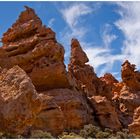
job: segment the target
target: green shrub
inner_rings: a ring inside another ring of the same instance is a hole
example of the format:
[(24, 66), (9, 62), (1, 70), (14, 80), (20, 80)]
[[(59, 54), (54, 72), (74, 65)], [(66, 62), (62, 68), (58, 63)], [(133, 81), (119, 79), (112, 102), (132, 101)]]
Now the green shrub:
[(96, 136), (95, 136), (100, 130), (100, 128), (91, 124), (87, 125), (86, 124), (82, 130), (80, 130), (80, 136), (82, 136), (84, 138), (96, 138)]
[(40, 138), (49, 139), (53, 138), (52, 134), (51, 136), (51, 133), (40, 130), (33, 130), (32, 129), (30, 138), (35, 138), (36, 139), (37, 138), (42, 139)]
[(8, 139), (6, 138), (11, 139), (19, 139), (22, 138), (20, 139), (24, 138), (20, 135), (18, 135), (6, 132), (0, 132), (0, 139)]
[(69, 132), (64, 132), (58, 137), (61, 139), (81, 139), (83, 138), (79, 135), (74, 133), (75, 132), (67, 133)]
[[(84, 139), (93, 138), (104, 139), (108, 138), (111, 139), (129, 139), (140, 138), (140, 136), (136, 135), (134, 135), (130, 134), (128, 129), (123, 129), (120, 131), (115, 132), (112, 130), (108, 128), (106, 128), (103, 130), (99, 127), (92, 125), (94, 124), (88, 124), (90, 125), (85, 125), (83, 129), (80, 130), (79, 134), (72, 132), (63, 132), (60, 136), (59, 134), (58, 138), (63, 139), (81, 139), (86, 138)], [(55, 138), (51, 135), (52, 134), (41, 130), (33, 130), (32, 129), (31, 134), (29, 138), (40, 139), (48, 139)], [(10, 138), (14, 138), (18, 139), (23, 138), (25, 138), (20, 135), (17, 135), (5, 132), (0, 132), (0, 137), (1, 139), (6, 138), (4, 139)]]
[(110, 134), (107, 132), (99, 131), (95, 136), (97, 137), (95, 138), (101, 139), (105, 138), (109, 138)]

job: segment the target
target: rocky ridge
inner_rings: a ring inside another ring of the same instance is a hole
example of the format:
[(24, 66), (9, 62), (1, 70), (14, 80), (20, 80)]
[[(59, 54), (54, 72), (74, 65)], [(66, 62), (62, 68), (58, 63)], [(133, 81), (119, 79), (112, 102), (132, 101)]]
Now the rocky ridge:
[(43, 25), (40, 19), (32, 8), (25, 6), (25, 11), (22, 12), (14, 24), (3, 34), (2, 41), (3, 45), (0, 48), (0, 113), (1, 126), (0, 127), (1, 131), (5, 131), (14, 133), (27, 135), (32, 130), (41, 130), (50, 132), (54, 135), (58, 135), (64, 131), (77, 131), (82, 128), (86, 124), (94, 124), (104, 128), (109, 128), (115, 131), (125, 128), (129, 128), (132, 133), (140, 134), (140, 120), (139, 122), (140, 114), (140, 72), (135, 70), (135, 66), (128, 61), (125, 61), (122, 65), (122, 81), (120, 82), (115, 79), (112, 75), (108, 73), (99, 78), (94, 71), (93, 67), (87, 64), (88, 58), (77, 39), (71, 39), (71, 52), (70, 61), (68, 65), (68, 72), (64, 63), (64, 47), (56, 41), (55, 32), (51, 29)]

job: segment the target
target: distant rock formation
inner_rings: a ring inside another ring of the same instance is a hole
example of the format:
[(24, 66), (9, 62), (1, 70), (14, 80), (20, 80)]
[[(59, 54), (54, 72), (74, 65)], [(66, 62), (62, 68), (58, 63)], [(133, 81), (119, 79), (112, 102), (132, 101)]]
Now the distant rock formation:
[(135, 66), (126, 60), (122, 66), (122, 81), (120, 82), (115, 79), (112, 75), (108, 73), (99, 78), (94, 71), (94, 68), (86, 63), (89, 61), (78, 40), (73, 38), (71, 41), (71, 51), (70, 62), (68, 65), (68, 72), (64, 63), (64, 49), (62, 45), (58, 43), (55, 36), (55, 32), (51, 29), (42, 25), (40, 18), (36, 15), (33, 9), (25, 6), (26, 10), (22, 12), (16, 22), (3, 34), (2, 41), (2, 47), (0, 47), (0, 124), (0, 130), (20, 134), (26, 134), (32, 130), (39, 129), (50, 132), (54, 135), (58, 135), (64, 131), (76, 131), (82, 128), (86, 124), (93, 124), (98, 125), (103, 128), (110, 128), (115, 131), (128, 127), (132, 133), (140, 134), (140, 120), (139, 122), (140, 114), (140, 72), (135, 71)]

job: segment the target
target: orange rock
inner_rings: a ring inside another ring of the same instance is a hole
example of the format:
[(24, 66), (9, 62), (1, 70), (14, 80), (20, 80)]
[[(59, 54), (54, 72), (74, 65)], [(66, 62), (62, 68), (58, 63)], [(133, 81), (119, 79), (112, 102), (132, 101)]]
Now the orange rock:
[(120, 122), (121, 122), (123, 126), (127, 128), (129, 124), (131, 124), (133, 120), (134, 110), (138, 107), (140, 106), (140, 93), (139, 95), (140, 87), (139, 78), (140, 72), (136, 71), (135, 70), (135, 65), (130, 63), (127, 59), (122, 66), (122, 71), (121, 69), (122, 75), (122, 82), (113, 84), (115, 85), (112, 91), (114, 94), (113, 100), (115, 101), (117, 105), (116, 108), (118, 108), (119, 112)]
[(140, 72), (136, 71), (135, 70), (135, 65), (134, 64), (130, 64), (130, 63), (127, 59), (122, 65), (122, 71), (121, 69), (122, 75), (122, 79), (123, 81), (126, 85), (134, 90), (140, 90)]
[(115, 79), (115, 77), (113, 77), (113, 75), (109, 73), (107, 73), (102, 77), (100, 77), (101, 80), (106, 82), (106, 84), (112, 86), (113, 89), (115, 83), (118, 83), (118, 80)]
[[(93, 117), (91, 114), (93, 113), (91, 109), (88, 105), (85, 98), (83, 98), (82, 94), (79, 92), (73, 90), (67, 89), (55, 89), (51, 90), (40, 93), (42, 97), (43, 99), (44, 97), (44, 105), (45, 103), (47, 108), (41, 110), (35, 121), (33, 128), (36, 129), (40, 128), (40, 129), (49, 131), (50, 132), (53, 134), (59, 134), (65, 130), (78, 130), (83, 127), (83, 125), (91, 123), (93, 123)], [(47, 98), (51, 98), (51, 102), (50, 100), (49, 103), (46, 104)]]
[(3, 46), (0, 50), (0, 66), (3, 68), (10, 68), (14, 66), (14, 65), (18, 65), (19, 66), (26, 71), (32, 80), (37, 90), (41, 90), (58, 88), (68, 88), (70, 87), (69, 82), (67, 78), (67, 73), (65, 69), (64, 60), (64, 49), (62, 45), (57, 42), (55, 38), (55, 33), (49, 28), (45, 28), (47, 27), (43, 26), (41, 21), (35, 13), (34, 10), (28, 7), (24, 7), (27, 9), (21, 13), (18, 19), (6, 33), (4, 33), (2, 38)]
[(102, 95), (107, 97), (111, 99), (113, 94), (111, 93), (111, 89), (105, 82), (100, 80), (96, 75), (93, 68), (89, 65), (84, 63), (88, 62), (88, 59), (85, 53), (82, 49), (77, 39), (72, 39), (71, 44), (71, 54), (70, 63), (68, 67), (69, 74), (70, 74), (72, 78), (74, 78), (75, 81), (77, 85), (78, 89), (80, 89), (84, 91), (87, 95), (88, 96), (90, 97), (94, 95)]
[(2, 131), (6, 131), (16, 133), (22, 134), (23, 133), (32, 125), (35, 119), (35, 115), (40, 111), (41, 102), (40, 101), (33, 85), (30, 79), (27, 75), (20, 67), (16, 66), (8, 70), (4, 69), (0, 74), (0, 109), (1, 119), (2, 124), (0, 127)]
[(95, 110), (95, 113), (97, 120), (98, 118), (99, 124), (100, 125), (105, 128), (109, 128), (113, 130), (117, 130), (121, 128), (121, 125), (118, 118), (117, 111), (116, 113), (115, 108), (111, 103), (106, 97), (98, 96), (91, 96), (93, 97), (89, 98), (92, 105)]
[(129, 128), (130, 132), (136, 134), (136, 135), (140, 135), (140, 107), (136, 108), (134, 113), (133, 120), (132, 124), (129, 125)]

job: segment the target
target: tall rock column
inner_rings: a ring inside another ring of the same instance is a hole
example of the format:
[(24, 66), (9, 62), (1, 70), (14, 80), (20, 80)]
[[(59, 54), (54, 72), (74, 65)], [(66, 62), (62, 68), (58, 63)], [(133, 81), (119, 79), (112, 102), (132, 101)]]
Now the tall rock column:
[(90, 97), (94, 95), (100, 95), (105, 96), (109, 99), (113, 98), (112, 97), (111, 89), (110, 88), (105, 82), (100, 80), (96, 75), (94, 71), (93, 67), (89, 66), (91, 65), (85, 64), (89, 61), (86, 54), (85, 53), (82, 49), (80, 45), (80, 44), (77, 39), (72, 39), (71, 42), (71, 52), (70, 63), (68, 67), (69, 73), (72, 76), (70, 77), (74, 77), (78, 88), (82, 90), (86, 93), (88, 97)]
[(14, 66), (14, 65), (18, 65), (19, 66), (27, 72), (31, 79), (37, 90), (41, 90), (57, 88), (67, 88), (69, 87), (69, 83), (67, 77), (67, 73), (65, 69), (64, 60), (64, 49), (62, 45), (58, 43), (55, 37), (55, 33), (49, 28), (43, 26), (41, 21), (39, 17), (35, 14), (34, 10), (28, 7), (24, 7), (26, 8), (26, 10), (22, 12), (17, 20), (12, 26), (12, 27), (8, 29), (6, 33), (3, 34), (2, 41), (3, 45), (0, 49), (0, 66), (3, 68), (10, 68)]

